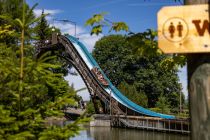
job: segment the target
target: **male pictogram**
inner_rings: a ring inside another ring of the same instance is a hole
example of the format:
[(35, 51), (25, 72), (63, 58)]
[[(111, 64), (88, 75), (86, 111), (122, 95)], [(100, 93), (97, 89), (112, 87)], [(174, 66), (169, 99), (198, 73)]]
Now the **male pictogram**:
[(177, 26), (178, 34), (179, 37), (182, 37), (183, 26), (180, 21)]
[(173, 22), (171, 22), (169, 28), (168, 28), (170, 35), (171, 39), (172, 38), (174, 37), (175, 29), (175, 25), (174, 27)]

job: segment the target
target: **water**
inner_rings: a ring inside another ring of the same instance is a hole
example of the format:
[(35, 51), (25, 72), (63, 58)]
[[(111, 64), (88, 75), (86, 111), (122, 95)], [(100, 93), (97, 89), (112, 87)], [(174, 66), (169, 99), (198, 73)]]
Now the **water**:
[(116, 128), (104, 127), (87, 127), (86, 130), (81, 131), (79, 135), (73, 138), (70, 138), (70, 140), (190, 140), (190, 137), (186, 135), (163, 133), (159, 132), (147, 131), (131, 129)]

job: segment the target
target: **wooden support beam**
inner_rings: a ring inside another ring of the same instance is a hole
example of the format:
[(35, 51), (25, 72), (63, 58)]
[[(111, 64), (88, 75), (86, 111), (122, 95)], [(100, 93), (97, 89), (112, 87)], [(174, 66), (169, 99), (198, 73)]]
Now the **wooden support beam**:
[(54, 32), (52, 35), (52, 45), (54, 45), (58, 43), (58, 33)]

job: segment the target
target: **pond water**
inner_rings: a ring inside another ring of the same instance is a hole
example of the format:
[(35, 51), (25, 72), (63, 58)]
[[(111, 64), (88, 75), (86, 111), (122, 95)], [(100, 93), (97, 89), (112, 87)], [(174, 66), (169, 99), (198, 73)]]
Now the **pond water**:
[(101, 127), (86, 127), (86, 130), (81, 131), (80, 134), (73, 138), (70, 138), (70, 140), (190, 140), (190, 137), (187, 135), (176, 134), (157, 132), (149, 131), (130, 129), (119, 128)]

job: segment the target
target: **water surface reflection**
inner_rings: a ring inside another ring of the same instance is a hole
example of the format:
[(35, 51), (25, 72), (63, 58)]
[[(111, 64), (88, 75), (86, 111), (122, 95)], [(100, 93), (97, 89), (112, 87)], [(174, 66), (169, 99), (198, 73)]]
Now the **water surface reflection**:
[(73, 140), (190, 140), (189, 136), (182, 135), (178, 134), (172, 134), (156, 132), (139, 130), (129, 129), (116, 128), (102, 127), (87, 127), (87, 129), (80, 132), (80, 135), (77, 136), (73, 138), (70, 139)]

